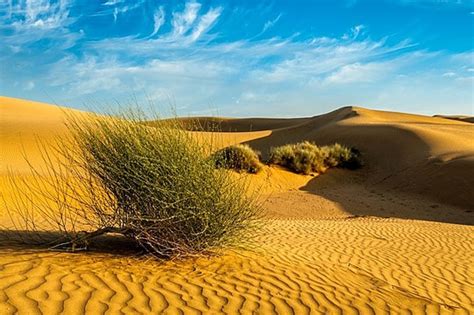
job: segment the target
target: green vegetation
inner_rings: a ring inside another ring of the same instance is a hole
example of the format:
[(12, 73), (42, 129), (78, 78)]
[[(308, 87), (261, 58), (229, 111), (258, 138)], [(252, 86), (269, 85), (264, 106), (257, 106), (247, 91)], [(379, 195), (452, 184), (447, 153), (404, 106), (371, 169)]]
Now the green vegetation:
[[(41, 222), (32, 222), (35, 213), (40, 214), (42, 222), (48, 221), (58, 228), (67, 241), (59, 240), (55, 246), (70, 249), (86, 248), (92, 238), (108, 233), (118, 233), (134, 241), (148, 252), (161, 257), (173, 257), (204, 253), (226, 246), (242, 246), (258, 219), (259, 208), (242, 180), (228, 175), (225, 169), (216, 169), (214, 159), (209, 159), (210, 144), (198, 140), (182, 128), (178, 119), (168, 120), (163, 123), (156, 122), (153, 127), (147, 126), (143, 117), (133, 112), (119, 119), (112, 117), (77, 118), (73, 116), (68, 125), (73, 141), (60, 140), (57, 151), (59, 158), (52, 157), (51, 151), (45, 149), (43, 153), (49, 176), (44, 178), (33, 168), (32, 172), (37, 180), (24, 183), (18, 198), (33, 200), (48, 200), (43, 203), (36, 202), (30, 210), (23, 207), (17, 211), (23, 219), (23, 224), (15, 224), (19, 228), (39, 228)], [(245, 152), (245, 158), (251, 158), (251, 164), (240, 165), (248, 169), (256, 170), (255, 157), (243, 146), (238, 146), (240, 152)], [(17, 205), (28, 204), (18, 199)], [(33, 192), (40, 196), (31, 196)]]
[(217, 168), (222, 168), (231, 169), (239, 171), (244, 171), (250, 173), (257, 173), (261, 170), (263, 166), (260, 160), (260, 153), (253, 150), (252, 148), (245, 144), (237, 144), (219, 150), (213, 154), (211, 158), (212, 158)]
[(314, 172), (323, 173), (329, 168), (334, 167), (339, 167), (355, 169), (361, 166), (361, 162), (358, 151), (354, 149), (350, 149), (337, 143), (333, 145), (320, 147), (313, 143), (307, 141), (295, 144), (290, 144), (278, 147), (272, 148), (270, 154), (269, 163), (283, 166), (298, 173), (309, 174)]

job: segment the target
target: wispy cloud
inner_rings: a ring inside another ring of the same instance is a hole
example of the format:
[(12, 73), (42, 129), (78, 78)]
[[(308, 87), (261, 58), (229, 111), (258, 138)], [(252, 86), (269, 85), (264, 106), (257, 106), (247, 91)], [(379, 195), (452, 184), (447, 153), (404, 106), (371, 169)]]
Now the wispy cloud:
[(275, 19), (267, 21), (264, 25), (262, 32), (262, 33), (273, 27), (280, 19), (282, 17), (282, 13), (280, 13)]
[(351, 64), (345, 65), (333, 72), (326, 78), (326, 82), (330, 84), (333, 83), (363, 83), (372, 82), (383, 77), (391, 72), (390, 65), (386, 63), (368, 63), (364, 64), (358, 63)]
[(173, 25), (173, 33), (174, 37), (180, 37), (187, 33), (194, 23), (198, 16), (198, 12), (201, 8), (201, 4), (194, 2), (187, 2), (184, 9), (182, 12), (173, 12), (172, 27)]
[(357, 25), (351, 28), (350, 33), (345, 33), (342, 38), (345, 40), (351, 39), (354, 40), (358, 38), (363, 32), (366, 28), (367, 27), (361, 24), (359, 25)]
[(208, 31), (217, 20), (221, 13), (222, 8), (218, 7), (220, 8), (215, 8), (211, 9), (201, 17), (200, 18), (192, 32), (190, 36), (191, 40), (194, 41), (200, 38), (202, 34), (203, 34)]
[[(28, 0), (24, 1), (9, 1), (8, 16), (10, 27), (17, 30), (52, 29), (62, 27), (71, 22), (72, 22), (69, 18), (69, 8), (70, 4), (69, 1), (62, 1), (54, 2), (42, 0)], [(4, 28), (7, 25), (1, 24)]]
[(153, 18), (154, 22), (153, 29), (154, 27), (152, 34), (149, 36), (152, 37), (157, 34), (165, 22), (165, 14), (164, 10), (162, 6), (160, 6), (155, 12)]

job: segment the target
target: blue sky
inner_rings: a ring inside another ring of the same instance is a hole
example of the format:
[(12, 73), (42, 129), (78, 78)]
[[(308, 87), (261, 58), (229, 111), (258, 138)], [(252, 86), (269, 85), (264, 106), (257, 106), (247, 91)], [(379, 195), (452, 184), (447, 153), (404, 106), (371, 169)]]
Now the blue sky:
[(54, 1), (28, 0), (18, 1), (0, 1), (0, 94), (81, 108), (94, 104), (127, 103), (132, 99), (161, 106), (175, 105), (179, 115), (270, 116), (301, 116), (314, 115), (347, 105), (429, 114), (474, 114), (474, 0), (369, 0), (213, 1), (105, 0), (101, 1), (71, 0)]

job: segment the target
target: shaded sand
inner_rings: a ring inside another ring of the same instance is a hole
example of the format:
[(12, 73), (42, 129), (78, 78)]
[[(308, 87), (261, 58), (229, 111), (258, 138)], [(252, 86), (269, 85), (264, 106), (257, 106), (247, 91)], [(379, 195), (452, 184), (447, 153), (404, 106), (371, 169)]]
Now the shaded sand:
[(438, 117), (448, 119), (456, 120), (470, 123), (474, 123), (474, 117), (470, 116), (462, 115), (436, 115), (433, 117)]
[[(266, 167), (261, 174), (250, 176), (252, 187), (263, 194), (265, 213), (264, 225), (254, 240), (255, 248), (250, 251), (226, 251), (221, 256), (176, 262), (159, 262), (104, 252), (76, 253), (53, 252), (17, 245), (2, 238), (0, 244), (0, 314), (78, 314), (127, 313), (131, 314), (184, 313), (254, 313), (263, 314), (356, 313), (468, 314), (474, 312), (473, 226), (445, 223), (450, 222), (474, 224), (472, 209), (466, 189), (472, 188), (470, 173), (473, 147), (469, 140), (472, 130), (468, 124), (439, 118), (373, 111), (359, 108), (345, 108), (326, 115), (305, 119), (279, 121), (265, 120), (251, 133), (225, 133), (219, 140), (220, 145), (246, 141), (261, 149), (283, 143), (308, 139), (327, 144), (335, 140), (361, 148), (367, 165), (360, 171), (332, 170), (319, 177), (297, 175), (276, 167)], [(34, 136), (48, 142), (55, 136), (66, 136), (60, 127), (64, 116), (52, 114), (55, 108), (42, 104), (0, 97), (2, 161), (2, 179), (6, 164), (13, 169), (24, 170), (18, 150), (23, 142), (27, 156), (35, 155)], [(8, 199), (11, 193), (3, 180), (0, 184), (2, 195)], [(427, 182), (437, 178), (441, 183), (431, 183), (430, 190), (425, 190), (423, 176)], [(5, 217), (4, 209), (0, 208), (0, 223)], [(229, 131), (235, 121), (228, 119)], [(34, 116), (45, 118), (35, 122)], [(412, 161), (417, 168), (409, 169)], [(104, 244), (111, 246), (110, 238)]]

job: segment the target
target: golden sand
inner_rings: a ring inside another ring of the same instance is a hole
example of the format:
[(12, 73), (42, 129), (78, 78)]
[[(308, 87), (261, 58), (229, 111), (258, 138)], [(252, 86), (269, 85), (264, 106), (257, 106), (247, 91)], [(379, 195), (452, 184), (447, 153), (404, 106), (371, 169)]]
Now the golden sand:
[[(161, 262), (101, 252), (79, 253), (50, 252), (32, 248), (10, 246), (3, 240), (0, 249), (0, 314), (89, 314), (228, 313), (259, 314), (360, 313), (465, 314), (474, 313), (474, 226), (472, 192), (474, 149), (472, 124), (440, 118), (375, 111), (359, 108), (344, 108), (330, 114), (291, 121), (255, 121), (255, 132), (222, 135), (222, 144), (247, 141), (264, 152), (269, 146), (306, 139), (327, 143), (337, 141), (361, 148), (367, 165), (359, 171), (335, 170), (318, 177), (296, 175), (276, 167), (266, 167), (262, 173), (252, 177), (252, 185), (265, 193), (265, 223), (255, 240), (256, 248), (251, 251), (227, 251), (220, 256), (175, 262)], [(64, 110), (54, 106), (2, 97), (0, 101), (1, 191), (6, 199), (11, 194), (4, 180), (8, 168), (25, 175), (27, 168), (21, 156), (21, 147), (36, 164), (41, 160), (34, 145), (36, 137), (46, 142), (64, 134)], [(228, 119), (227, 125), (237, 124), (241, 128), (250, 122)], [(0, 221), (5, 219), (5, 211), (0, 207)]]

